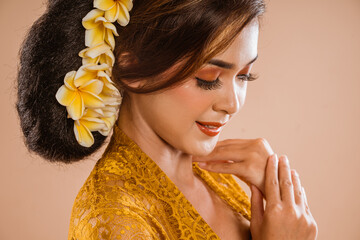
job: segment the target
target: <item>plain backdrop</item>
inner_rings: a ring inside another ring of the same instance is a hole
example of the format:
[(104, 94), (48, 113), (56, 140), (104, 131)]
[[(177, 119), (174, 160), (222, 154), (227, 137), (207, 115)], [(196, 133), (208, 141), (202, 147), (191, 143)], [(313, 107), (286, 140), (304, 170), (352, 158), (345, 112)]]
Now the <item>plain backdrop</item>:
[[(278, 0), (267, 2), (267, 11), (263, 20), (260, 34), (258, 51), (259, 57), (253, 69), (261, 78), (248, 84), (248, 91), (245, 105), (240, 112), (227, 126), (220, 135), (220, 140), (228, 138), (252, 138), (265, 137), (277, 154), (286, 154), (289, 158), (291, 166), (297, 170), (307, 194), (310, 208), (319, 226), (319, 240), (360, 239), (360, 81), (360, 0), (304, 0), (298, 1)], [(14, 106), (16, 98), (16, 77), (19, 45), (31, 25), (45, 10), (44, 0), (24, 0), (10, 1), (0, 0), (0, 19), (1, 33), (0, 44), (1, 116), (0, 219), (0, 239), (51, 239), (58, 240), (67, 238), (71, 209), (77, 193), (106, 146), (89, 159), (69, 166), (48, 163), (35, 155), (31, 156), (24, 146), (18, 118)], [(240, 183), (249, 194), (250, 192), (245, 183)]]

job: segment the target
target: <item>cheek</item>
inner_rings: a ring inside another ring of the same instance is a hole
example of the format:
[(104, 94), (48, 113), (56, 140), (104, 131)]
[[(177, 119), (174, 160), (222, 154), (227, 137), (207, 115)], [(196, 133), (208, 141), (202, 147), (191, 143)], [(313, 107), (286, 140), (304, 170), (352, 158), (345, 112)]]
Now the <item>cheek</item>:
[(203, 114), (211, 104), (211, 100), (210, 96), (208, 96), (200, 89), (193, 83), (189, 82), (183, 85), (170, 91), (169, 93), (172, 99), (173, 99), (179, 104), (174, 104), (179, 108), (177, 112), (182, 112), (183, 114), (197, 118)]

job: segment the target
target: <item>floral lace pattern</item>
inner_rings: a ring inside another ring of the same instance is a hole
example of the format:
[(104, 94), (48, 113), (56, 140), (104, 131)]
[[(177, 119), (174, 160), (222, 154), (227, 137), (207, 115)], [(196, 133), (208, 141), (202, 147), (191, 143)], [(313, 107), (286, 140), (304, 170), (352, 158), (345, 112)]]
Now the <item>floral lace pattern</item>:
[[(113, 136), (103, 155), (97, 163), (77, 195), (72, 210), (68, 239), (72, 240), (93, 239), (181, 239), (220, 239), (176, 186), (153, 160), (145, 154), (135, 142), (131, 139), (115, 124)], [(250, 221), (251, 217), (249, 197), (237, 183), (230, 174), (224, 174), (209, 172), (198, 167), (197, 163), (193, 163), (193, 170), (199, 176), (233, 209), (235, 213), (239, 213)]]

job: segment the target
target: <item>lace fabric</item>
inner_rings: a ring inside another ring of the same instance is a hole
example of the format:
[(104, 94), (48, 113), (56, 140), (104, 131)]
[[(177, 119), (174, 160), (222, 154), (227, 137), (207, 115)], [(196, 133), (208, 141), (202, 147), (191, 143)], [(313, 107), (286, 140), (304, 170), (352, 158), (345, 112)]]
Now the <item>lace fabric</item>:
[[(68, 238), (69, 240), (110, 239), (197, 239), (201, 240), (220, 239), (176, 186), (153, 160), (143, 152), (137, 144), (130, 138), (115, 124), (112, 138), (102, 157), (98, 161), (76, 197), (72, 210)], [(213, 173), (202, 169), (194, 162), (193, 167), (194, 172), (220, 197), (231, 207), (236, 214), (242, 214), (246, 219), (251, 220), (250, 201), (247, 195), (230, 174)]]

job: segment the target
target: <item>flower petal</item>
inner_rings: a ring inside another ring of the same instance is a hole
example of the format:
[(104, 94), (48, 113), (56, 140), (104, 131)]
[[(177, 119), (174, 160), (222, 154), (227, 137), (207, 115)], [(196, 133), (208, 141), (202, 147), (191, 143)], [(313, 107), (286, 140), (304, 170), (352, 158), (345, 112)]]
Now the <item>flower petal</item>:
[(108, 74), (107, 74), (103, 71), (99, 71), (98, 73), (98, 77), (106, 84), (110, 83), (114, 83), (111, 79)]
[(104, 112), (104, 116), (102, 117), (110, 117), (115, 114), (116, 114), (117, 108), (115, 107), (109, 106), (105, 106), (107, 107), (103, 108)]
[(86, 57), (86, 52), (91, 48), (86, 48), (82, 50), (78, 53), (79, 56), (83, 58), (88, 57), (87, 55)]
[(108, 136), (111, 130), (112, 129), (106, 128), (103, 129), (98, 131), (99, 132), (104, 136)]
[(104, 25), (104, 27), (112, 31), (113, 35), (118, 36), (120, 35), (118, 33), (115, 25), (111, 23), (107, 22), (106, 22), (102, 25)]
[(119, 13), (119, 9), (117, 8), (116, 3), (113, 7), (105, 12), (105, 18), (110, 22), (115, 22), (118, 17)]
[(119, 2), (118, 1), (117, 5), (119, 9), (119, 16), (117, 20), (117, 21), (121, 26), (125, 26), (129, 23), (130, 17), (129, 13), (126, 7), (123, 3)]
[(105, 51), (105, 56), (107, 60), (106, 61), (109, 66), (113, 66), (115, 61), (115, 57), (112, 51), (110, 50), (106, 52)]
[(114, 64), (115, 60), (115, 56), (114, 56), (112, 51), (110, 50), (108, 51), (104, 54), (102, 54), (99, 58), (99, 62), (100, 64), (104, 64), (104, 63), (108, 65), (109, 66), (109, 70), (111, 69)]
[(76, 94), (76, 95), (74, 99), (67, 108), (68, 113), (71, 117), (73, 120), (77, 120), (81, 118), (83, 116), (85, 108), (83, 99), (79, 92), (75, 92)]
[(121, 2), (125, 5), (128, 11), (131, 11), (133, 7), (133, 5), (132, 0), (122, 0)]
[(96, 58), (97, 57), (111, 49), (110, 46), (104, 43), (102, 43), (100, 44), (88, 49), (85, 54), (85, 56), (92, 58)]
[(76, 92), (74, 91), (69, 90), (65, 85), (62, 85), (58, 90), (56, 94), (56, 98), (59, 103), (64, 106), (69, 106), (76, 96)]
[(105, 118), (101, 118), (104, 122), (106, 125), (106, 127), (98, 131), (102, 134), (102, 135), (107, 136), (110, 132), (112, 128), (116, 121), (117, 116), (114, 113), (111, 117)]
[(94, 64), (98, 64), (100, 60), (100, 59), (99, 57), (95, 58), (86, 57), (82, 59), (82, 65)]
[(109, 70), (105, 70), (106, 74), (108, 74), (111, 78), (112, 74), (112, 68), (107, 69)]
[(91, 29), (95, 28), (100, 24), (96, 22), (95, 23), (95, 19), (99, 18), (97, 17), (102, 17), (104, 15), (104, 11), (102, 11), (98, 9), (92, 9), (82, 20), (82, 24), (85, 29)]
[(81, 124), (88, 128), (91, 131), (97, 131), (102, 129), (107, 126), (106, 125), (103, 120), (102, 120), (98, 118), (88, 118), (90, 117), (84, 118), (84, 117), (79, 120)]
[(77, 90), (76, 86), (74, 84), (74, 79), (76, 75), (77, 72), (76, 71), (72, 71), (70, 72), (69, 72), (65, 75), (64, 80), (65, 86), (69, 88), (69, 89), (73, 91)]
[(97, 45), (103, 42), (104, 41), (105, 33), (105, 29), (103, 25), (102, 24), (98, 24), (100, 25), (96, 28), (88, 30), (85, 31), (85, 45), (88, 47), (92, 47)]
[(109, 66), (106, 64), (103, 64), (99, 65), (88, 65), (84, 66), (84, 69), (90, 71), (94, 72), (101, 71), (109, 69)]
[(105, 38), (104, 38), (106, 43), (110, 46), (112, 50), (115, 48), (115, 39), (111, 30), (107, 29), (104, 31), (106, 31), (105, 34)]
[(112, 106), (121, 104), (121, 100), (120, 97), (112, 96), (105, 95), (102, 93), (100, 94), (99, 95), (99, 96), (103, 101), (106, 105), (108, 105)]
[(99, 66), (94, 64), (88, 64), (90, 65), (85, 65), (80, 67), (77, 72), (75, 77), (74, 84), (77, 87), (79, 87), (91, 80), (97, 78), (97, 72), (93, 71), (85, 71), (87, 70), (86, 67), (89, 66)]
[(100, 94), (103, 89), (104, 83), (102, 81), (95, 79), (93, 79), (89, 81), (80, 86), (79, 89), (81, 92), (86, 91), (86, 92), (90, 92), (96, 95)]
[[(103, 81), (105, 84), (109, 82), (113, 83), (114, 82), (110, 80), (112, 79), (103, 71), (99, 71), (98, 73), (98, 77), (102, 80), (103, 80)], [(106, 79), (103, 79), (104, 78)]]
[(117, 97), (121, 95), (119, 91), (113, 84), (109, 83), (108, 84), (104, 84), (104, 86), (102, 92), (104, 95)]
[(104, 11), (106, 11), (113, 7), (116, 3), (114, 0), (94, 0), (94, 5), (93, 3), (94, 8), (96, 8), (100, 9)]
[(102, 98), (97, 95), (96, 95), (91, 92), (87, 92), (83, 91), (85, 92), (81, 92), (81, 95), (83, 99), (85, 107), (90, 108), (100, 108), (105, 106), (105, 105)]
[(94, 138), (92, 134), (89, 129), (78, 121), (75, 121), (74, 126), (74, 131), (76, 139), (80, 145), (86, 147), (90, 147), (94, 142)]
[(83, 118), (87, 117), (86, 118), (90, 117), (91, 118), (97, 118), (104, 117), (104, 113), (102, 109), (100, 108), (92, 109), (88, 108), (90, 109), (86, 109), (86, 112), (83, 117)]
[(87, 52), (92, 48), (87, 48), (82, 50), (81, 50), (78, 55), (82, 58), (82, 65), (93, 64), (98, 64), (98, 63), (100, 59), (100, 57), (98, 57), (92, 58), (87, 55)]
[(102, 24), (107, 23), (108, 23), (108, 20), (104, 17), (99, 17), (95, 19), (95, 22), (102, 23)]
[(113, 99), (110, 104), (110, 100), (108, 104), (107, 102), (106, 105), (111, 106), (117, 106), (121, 105), (122, 99), (118, 98), (120, 99), (116, 99), (116, 101), (114, 100)]

